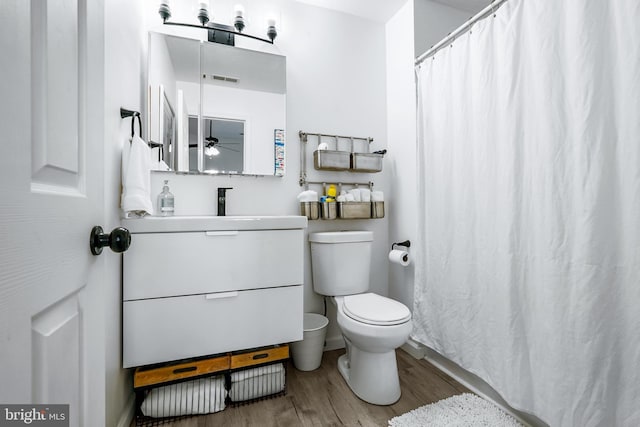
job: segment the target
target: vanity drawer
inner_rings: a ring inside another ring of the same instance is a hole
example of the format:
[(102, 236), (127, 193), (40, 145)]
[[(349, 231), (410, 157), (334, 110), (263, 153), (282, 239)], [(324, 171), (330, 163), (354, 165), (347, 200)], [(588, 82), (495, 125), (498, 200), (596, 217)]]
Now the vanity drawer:
[(281, 230), (217, 231), (178, 233), (155, 233), (133, 234), (130, 248), (123, 256), (123, 297), (124, 301), (152, 298), (187, 295), (303, 284), (303, 229)]
[(303, 285), (293, 286), (167, 298), (123, 302), (123, 367), (127, 368), (224, 352), (301, 340), (303, 336)]

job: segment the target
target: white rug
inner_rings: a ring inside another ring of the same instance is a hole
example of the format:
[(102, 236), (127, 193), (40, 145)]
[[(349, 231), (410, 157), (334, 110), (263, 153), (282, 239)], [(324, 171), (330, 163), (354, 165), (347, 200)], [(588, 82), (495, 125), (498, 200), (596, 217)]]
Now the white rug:
[(495, 427), (522, 427), (523, 425), (514, 418), (503, 411), (493, 404), (473, 394), (465, 393), (441, 400), (432, 404), (426, 405), (389, 420), (389, 427), (421, 427), (425, 426), (436, 427), (474, 427), (478, 426)]

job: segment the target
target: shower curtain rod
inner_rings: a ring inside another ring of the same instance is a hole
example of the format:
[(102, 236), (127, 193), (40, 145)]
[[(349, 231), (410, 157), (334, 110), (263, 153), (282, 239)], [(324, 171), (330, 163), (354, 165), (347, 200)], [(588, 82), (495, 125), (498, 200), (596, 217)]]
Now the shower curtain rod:
[(454, 41), (459, 36), (469, 30), (475, 23), (489, 15), (494, 13), (501, 5), (508, 0), (496, 0), (486, 7), (448, 35), (442, 40), (433, 46), (415, 60), (415, 65), (418, 65), (426, 59), (432, 56), (441, 49)]

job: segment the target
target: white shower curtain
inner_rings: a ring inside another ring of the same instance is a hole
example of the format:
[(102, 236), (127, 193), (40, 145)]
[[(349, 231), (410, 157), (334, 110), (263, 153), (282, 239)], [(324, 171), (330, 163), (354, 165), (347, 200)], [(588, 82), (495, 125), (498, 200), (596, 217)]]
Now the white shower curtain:
[(487, 381), (514, 407), (534, 414), (552, 426), (640, 426), (640, 0), (508, 0), (496, 13), (473, 26), (472, 30), (417, 66), (418, 100), (419, 241), (417, 251), (413, 338), (425, 344)]

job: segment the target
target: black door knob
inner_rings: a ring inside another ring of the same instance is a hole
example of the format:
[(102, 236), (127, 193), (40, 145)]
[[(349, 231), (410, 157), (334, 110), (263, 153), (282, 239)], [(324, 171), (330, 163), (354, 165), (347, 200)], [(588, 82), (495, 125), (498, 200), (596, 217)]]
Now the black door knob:
[(102, 253), (102, 248), (108, 246), (113, 252), (120, 253), (125, 251), (129, 248), (131, 240), (130, 232), (126, 228), (120, 227), (114, 228), (111, 233), (104, 233), (102, 227), (98, 226), (93, 226), (90, 237), (90, 247), (93, 255), (98, 255)]

